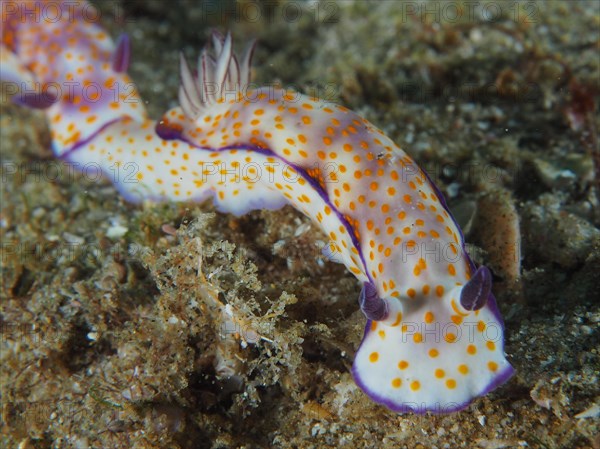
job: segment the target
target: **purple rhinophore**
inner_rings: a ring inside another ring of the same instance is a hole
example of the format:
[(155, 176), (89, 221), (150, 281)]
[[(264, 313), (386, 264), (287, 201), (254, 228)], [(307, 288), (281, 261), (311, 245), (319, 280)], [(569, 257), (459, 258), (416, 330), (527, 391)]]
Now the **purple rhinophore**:
[(156, 134), (163, 140), (174, 140), (181, 139), (181, 131), (170, 126), (161, 120), (156, 123), (155, 130)]
[(58, 101), (58, 97), (49, 92), (45, 91), (39, 92), (21, 92), (13, 97), (13, 101), (17, 104), (23, 106), (36, 109), (46, 109), (48, 108)]
[(480, 266), (473, 276), (462, 289), (460, 298), (460, 302), (463, 308), (470, 311), (480, 310), (486, 303), (491, 292), (492, 280), (492, 276), (490, 270), (484, 266)]
[(123, 73), (127, 71), (129, 66), (131, 53), (131, 49), (130, 40), (127, 34), (121, 34), (118, 40), (115, 52), (113, 56), (113, 68), (116, 72)]
[(375, 286), (370, 282), (364, 282), (359, 298), (360, 307), (367, 319), (374, 321), (381, 321), (388, 317), (388, 307), (386, 301), (378, 296)]

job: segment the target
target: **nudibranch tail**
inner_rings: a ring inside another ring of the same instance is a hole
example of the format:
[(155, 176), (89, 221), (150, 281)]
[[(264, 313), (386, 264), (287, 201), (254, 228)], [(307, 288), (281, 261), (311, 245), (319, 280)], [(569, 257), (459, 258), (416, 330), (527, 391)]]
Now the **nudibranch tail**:
[(198, 60), (196, 75), (182, 56), (180, 62), (179, 106), (168, 111), (157, 124), (147, 119), (137, 91), (125, 72), (130, 60), (130, 40), (124, 35), (116, 46), (96, 23), (80, 20), (85, 2), (59, 2), (62, 21), (37, 24), (17, 10), (3, 16), (1, 77), (64, 86), (75, 80), (75, 89), (54, 91), (48, 97), (22, 96), (22, 104), (47, 109), (55, 154), (78, 164), (93, 164), (110, 178), (129, 201), (202, 201), (211, 197), (219, 210), (239, 215), (255, 209), (277, 209), (288, 203), (312, 219), (329, 239), (324, 252), (330, 259), (344, 264), (364, 286), (358, 302), (367, 319), (365, 334), (354, 361), (353, 374), (357, 382), (370, 397), (396, 411), (449, 412), (464, 408), (469, 402), (506, 381), (513, 371), (503, 352), (503, 326), (491, 289), (491, 273), (484, 267), (476, 271), (465, 250), (463, 236), (436, 187), (410, 156), (370, 122), (341, 106), (289, 90), (267, 87), (249, 89), (253, 42), (240, 59), (233, 53), (231, 35), (212, 34), (213, 57), (205, 47)]

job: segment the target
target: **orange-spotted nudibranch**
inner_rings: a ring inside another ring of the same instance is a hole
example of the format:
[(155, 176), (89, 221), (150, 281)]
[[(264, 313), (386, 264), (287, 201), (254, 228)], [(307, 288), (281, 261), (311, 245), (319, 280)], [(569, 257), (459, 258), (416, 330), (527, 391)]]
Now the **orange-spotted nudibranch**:
[[(346, 266), (363, 285), (358, 303), (368, 322), (352, 368), (355, 381), (372, 399), (396, 411), (445, 413), (463, 409), (473, 400), (505, 382), (514, 373), (504, 354), (503, 324), (491, 288), (491, 272), (485, 267), (476, 268), (465, 251), (464, 239), (440, 192), (410, 157), (371, 123), (344, 107), (286, 90), (270, 87), (249, 89), (252, 44), (241, 59), (233, 55), (230, 36), (213, 35), (214, 56), (203, 50), (194, 73), (182, 57), (179, 106), (167, 112), (158, 123), (146, 118), (141, 102), (125, 73), (129, 52), (126, 38), (115, 47), (98, 25), (77, 19), (84, 2), (71, 7), (64, 9), (66, 23), (30, 23), (16, 13), (3, 15), (3, 77), (46, 85), (74, 82), (79, 86), (70, 93), (60, 89), (52, 95), (18, 95), (22, 104), (47, 109), (55, 154), (77, 164), (95, 164), (113, 180), (120, 192), (132, 201), (199, 201), (212, 197), (219, 210), (239, 215), (258, 208), (274, 209), (290, 204), (316, 222), (330, 239), (324, 254)], [(100, 88), (92, 99), (85, 88), (94, 85)], [(115, 167), (130, 168), (120, 176), (115, 176)]]

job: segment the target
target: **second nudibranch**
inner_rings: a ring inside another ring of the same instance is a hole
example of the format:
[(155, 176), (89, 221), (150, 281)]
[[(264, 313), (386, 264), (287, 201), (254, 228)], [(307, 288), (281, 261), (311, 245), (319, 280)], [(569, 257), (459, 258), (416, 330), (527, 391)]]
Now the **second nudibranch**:
[(411, 158), (371, 123), (341, 106), (285, 90), (268, 87), (249, 90), (252, 45), (239, 60), (232, 52), (231, 37), (213, 36), (215, 58), (205, 50), (199, 59), (195, 75), (182, 58), (179, 106), (168, 112), (157, 124), (146, 118), (140, 101), (111, 100), (109, 88), (129, 86), (124, 70), (129, 55), (125, 39), (115, 48), (109, 40), (104, 41), (93, 24), (75, 24), (47, 35), (45, 25), (15, 26), (14, 34), (26, 40), (10, 46), (12, 70), (1, 73), (49, 81), (55, 76), (63, 80), (73, 79), (105, 87), (93, 102), (83, 94), (44, 99), (23, 97), (21, 103), (47, 109), (56, 154), (76, 164), (98, 166), (130, 201), (199, 201), (212, 197), (220, 210), (238, 215), (260, 208), (275, 209), (289, 203), (318, 223), (330, 240), (325, 252), (331, 259), (344, 264), (363, 283), (359, 304), (367, 319), (365, 334), (352, 366), (355, 380), (371, 398), (395, 411), (448, 412), (459, 410), (508, 379), (514, 371), (503, 354), (503, 325), (491, 289), (491, 274), (484, 266), (476, 270), (465, 251), (463, 237), (439, 192)]
[(130, 45), (128, 37), (123, 35), (116, 46), (106, 31), (91, 19), (100, 17), (99, 13), (85, 1), (28, 0), (12, 1), (2, 0), (2, 42), (0, 54), (0, 79), (18, 87), (21, 92), (14, 98), (21, 104), (46, 111), (51, 133), (53, 152), (60, 157), (97, 138), (99, 133), (114, 124), (126, 120), (133, 120), (140, 123), (148, 120), (145, 109), (134, 84), (126, 73), (130, 57)]

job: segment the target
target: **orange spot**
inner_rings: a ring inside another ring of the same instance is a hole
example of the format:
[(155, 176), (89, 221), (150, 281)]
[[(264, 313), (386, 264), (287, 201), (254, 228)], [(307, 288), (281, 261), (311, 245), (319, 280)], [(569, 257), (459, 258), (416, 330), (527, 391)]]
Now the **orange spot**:
[(439, 351), (436, 349), (430, 349), (428, 353), (428, 354), (431, 358), (435, 358), (439, 355)]
[(455, 389), (456, 387), (456, 381), (453, 379), (448, 379), (446, 382), (446, 384), (447, 388), (451, 389)]
[(491, 361), (488, 363), (488, 367), (490, 371), (495, 372), (497, 371), (498, 367), (497, 363)]
[(402, 384), (402, 380), (399, 378), (394, 378), (392, 381), (392, 387), (395, 388), (400, 388)]
[(467, 353), (470, 355), (475, 355), (477, 351), (475, 345), (471, 344), (467, 346)]
[(457, 315), (452, 315), (451, 318), (452, 322), (457, 325), (460, 325), (462, 323), (463, 319), (461, 316)]
[(376, 352), (372, 352), (369, 357), (370, 362), (374, 363), (378, 361), (379, 357), (379, 354)]
[(418, 381), (413, 381), (412, 383), (411, 381), (410, 388), (414, 391), (418, 391), (420, 388), (420, 382)]
[(464, 364), (462, 364), (458, 366), (458, 371), (463, 375), (467, 375), (469, 371), (468, 366)]
[(447, 343), (453, 343), (455, 342), (457, 338), (456, 334), (452, 333), (447, 333), (444, 337), (444, 338)]
[(398, 364), (398, 368), (402, 370), (406, 370), (404, 369), (408, 368), (409, 364), (407, 361), (403, 360), (401, 360)]
[(446, 377), (445, 376), (445, 371), (442, 369), (436, 369), (434, 375), (435, 373), (435, 377), (440, 378)]

